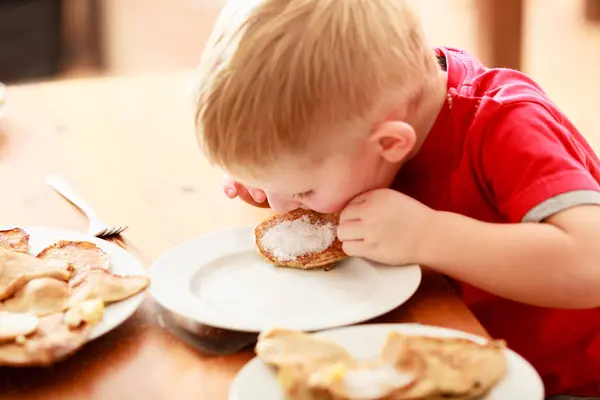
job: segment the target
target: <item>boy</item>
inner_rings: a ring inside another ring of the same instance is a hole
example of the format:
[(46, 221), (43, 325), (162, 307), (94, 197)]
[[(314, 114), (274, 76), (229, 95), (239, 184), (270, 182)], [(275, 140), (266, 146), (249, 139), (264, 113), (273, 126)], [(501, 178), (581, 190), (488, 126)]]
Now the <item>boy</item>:
[(415, 263), (429, 266), (456, 280), (465, 301), (493, 337), (506, 339), (510, 347), (527, 358), (542, 375), (548, 395), (561, 394), (600, 396), (600, 245), (600, 162), (578, 131), (530, 78), (516, 71), (486, 68), (468, 52), (447, 48), (431, 49), (424, 39), (419, 20), (402, 0), (247, 0), (229, 4), (218, 21), (201, 60), (197, 116), (200, 141), (209, 159), (229, 173), (223, 188), (230, 198), (238, 196), (256, 205), (269, 205), (279, 213), (303, 206), (321, 212), (342, 211), (338, 234), (347, 254), (395, 265)]

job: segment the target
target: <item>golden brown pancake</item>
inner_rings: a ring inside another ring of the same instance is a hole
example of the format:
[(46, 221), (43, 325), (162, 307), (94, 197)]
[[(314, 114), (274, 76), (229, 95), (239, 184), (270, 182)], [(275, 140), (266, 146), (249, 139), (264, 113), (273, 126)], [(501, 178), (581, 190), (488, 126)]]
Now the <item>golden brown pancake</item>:
[(313, 387), (309, 384), (310, 373), (317, 370), (322, 366), (328, 366), (332, 364), (354, 365), (355, 361), (349, 353), (342, 347), (334, 343), (303, 332), (280, 329), (273, 329), (260, 333), (255, 350), (259, 358), (276, 370), (278, 382), (283, 388), (290, 399), (297, 400), (312, 400), (328, 394)]
[(393, 400), (424, 399), (432, 400), (441, 399), (476, 399), (487, 392), (504, 377), (507, 371), (507, 362), (505, 354), (505, 343), (501, 341), (490, 341), (485, 344), (479, 344), (466, 339), (454, 338), (437, 338), (405, 335), (395, 332), (391, 332), (382, 351), (382, 359), (388, 359), (396, 346), (407, 346), (422, 358), (425, 368), (423, 378), (407, 391), (394, 393)]
[(64, 314), (57, 313), (39, 319), (39, 325), (34, 333), (26, 339), (0, 345), (0, 366), (47, 366), (62, 360), (77, 350), (84, 345), (88, 337), (90, 329), (89, 324), (82, 324), (76, 328), (71, 328), (66, 325), (63, 320)]
[(91, 242), (75, 241), (60, 241), (41, 251), (36, 257), (43, 259), (54, 259), (67, 261), (71, 263), (77, 272), (88, 270), (92, 268), (99, 268), (108, 270), (110, 266), (110, 262), (108, 254)]
[(70, 263), (60, 260), (42, 260), (29, 255), (17, 252), (4, 250), (0, 250), (0, 301), (1, 301), (11, 296), (29, 281), (38, 278), (47, 277), (67, 281), (71, 276), (73, 269)]
[(303, 269), (331, 269), (338, 262), (343, 260), (346, 256), (342, 249), (342, 244), (337, 237), (337, 226), (339, 222), (339, 214), (321, 214), (310, 210), (298, 209), (285, 214), (273, 216), (264, 221), (255, 228), (255, 242), (260, 254), (268, 261), (273, 264), (279, 266)]
[(265, 363), (279, 367), (290, 364), (311, 364), (339, 362), (350, 364), (354, 363), (352, 356), (341, 346), (330, 341), (303, 332), (276, 328), (262, 332), (259, 336), (255, 350), (257, 354)]
[(51, 278), (38, 278), (30, 281), (21, 288), (10, 298), (0, 304), (0, 310), (18, 313), (26, 313), (39, 316), (43, 316), (56, 313), (61, 312), (67, 309), (69, 300), (71, 296), (71, 291), (67, 283), (63, 281)]
[(3, 249), (23, 253), (28, 253), (29, 249), (29, 234), (20, 228), (12, 228), (14, 229), (0, 231), (0, 248)]
[(73, 291), (69, 304), (73, 306), (90, 299), (99, 298), (106, 304), (123, 300), (132, 296), (146, 289), (149, 284), (149, 278), (144, 276), (119, 276), (102, 269), (91, 269), (78, 274), (71, 283)]

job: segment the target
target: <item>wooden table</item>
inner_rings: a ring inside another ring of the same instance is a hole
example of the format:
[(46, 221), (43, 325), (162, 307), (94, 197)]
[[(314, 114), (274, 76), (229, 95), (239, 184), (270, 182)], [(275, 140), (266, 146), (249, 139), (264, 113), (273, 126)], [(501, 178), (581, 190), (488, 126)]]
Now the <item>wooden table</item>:
[[(218, 229), (254, 224), (266, 215), (266, 211), (252, 208), (240, 202), (226, 200), (219, 188), (220, 173), (209, 166), (198, 149), (193, 132), (190, 103), (185, 94), (189, 77), (188, 73), (170, 76), (67, 81), (35, 84), (9, 88), (7, 114), (0, 126), (0, 224), (45, 225), (81, 230), (86, 230), (86, 221), (75, 209), (44, 184), (45, 173), (54, 172), (64, 174), (107, 222), (130, 225), (122, 243), (147, 265), (163, 252), (180, 241)], [(140, 310), (118, 329), (88, 344), (72, 358), (49, 369), (0, 369), (0, 399), (22, 400), (117, 399), (225, 399), (230, 381), (242, 365), (252, 357), (251, 352), (225, 357), (205, 356), (193, 350), (157, 325), (153, 302), (148, 298)], [(485, 331), (441, 276), (426, 269), (421, 288), (408, 303), (378, 321), (410, 321), (444, 326), (484, 335)]]
[(477, 0), (476, 2), (479, 49), (479, 55), (489, 67), (505, 67), (520, 70), (522, 66), (522, 55), (524, 28), (524, 0)]

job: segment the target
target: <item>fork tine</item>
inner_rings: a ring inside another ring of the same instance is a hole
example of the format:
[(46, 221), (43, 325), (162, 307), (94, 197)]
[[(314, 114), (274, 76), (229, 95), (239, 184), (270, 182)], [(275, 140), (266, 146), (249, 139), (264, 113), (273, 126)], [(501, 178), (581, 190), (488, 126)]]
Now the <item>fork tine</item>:
[(96, 237), (103, 238), (117, 235), (128, 229), (128, 226), (115, 226), (110, 228), (101, 231), (96, 234)]
[(115, 235), (118, 234), (122, 233), (124, 231), (129, 227), (127, 226), (119, 226), (115, 233), (114, 233)]
[(95, 236), (100, 238), (105, 236), (106, 235), (107, 229), (104, 229), (100, 231), (95, 234)]

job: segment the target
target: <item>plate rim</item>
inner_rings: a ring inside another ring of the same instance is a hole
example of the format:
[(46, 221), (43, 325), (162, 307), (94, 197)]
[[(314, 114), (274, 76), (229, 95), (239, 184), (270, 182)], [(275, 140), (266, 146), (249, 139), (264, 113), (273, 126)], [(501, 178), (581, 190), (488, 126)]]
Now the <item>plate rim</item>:
[[(22, 229), (33, 237), (32, 231), (41, 230), (47, 230), (56, 232), (58, 237), (63, 234), (77, 236), (84, 238), (92, 243), (97, 242), (101, 243), (109, 248), (115, 248), (134, 259), (137, 265), (132, 269), (140, 269), (135, 274), (149, 277), (148, 273), (141, 260), (129, 251), (118, 245), (107, 240), (90, 235), (87, 233), (55, 226), (35, 225), (25, 225), (12, 224), (8, 225), (0, 225), (0, 230), (16, 228)], [(145, 295), (149, 288), (135, 295), (123, 300), (127, 302), (127, 311), (119, 318), (115, 320), (112, 324), (108, 324), (104, 329), (99, 329), (101, 325), (93, 326), (86, 343), (88, 343), (101, 337), (114, 330), (120, 326), (133, 316), (139, 309), (144, 300)], [(113, 304), (105, 305), (104, 314), (108, 311)], [(35, 257), (37, 254), (27, 253)], [(57, 239), (60, 240), (70, 240), (68, 239)], [(111, 257), (111, 267), (112, 265), (112, 255)]]
[[(199, 247), (198, 243), (213, 240), (224, 235), (248, 235), (253, 234), (254, 226), (241, 227), (217, 230), (182, 241), (168, 249), (152, 262), (147, 271), (150, 278), (155, 284), (150, 286), (149, 293), (158, 304), (170, 312), (197, 324), (203, 324), (218, 328), (241, 332), (258, 333), (268, 327), (258, 329), (233, 323), (225, 323), (200, 315), (198, 310), (193, 314), (185, 312), (172, 304), (177, 301), (168, 299), (167, 291), (161, 288), (162, 280), (156, 275), (168, 265), (168, 260), (182, 248)], [(381, 264), (361, 258), (379, 271), (390, 270), (389, 274), (400, 273), (395, 268), (411, 269), (415, 276), (415, 286), (408, 293), (403, 300), (394, 302), (394, 304), (384, 308), (367, 318), (353, 318), (343, 323), (327, 324), (315, 324), (307, 329), (301, 329), (307, 331), (319, 331), (345, 327), (377, 318), (390, 312), (404, 304), (415, 295), (421, 284), (423, 275), (421, 267), (415, 263), (405, 266), (393, 266)], [(201, 265), (194, 270), (194, 274), (206, 267), (206, 265)]]
[[(335, 328), (314, 333), (315, 335), (336, 341), (330, 337), (341, 334), (345, 331), (354, 330), (368, 330), (372, 329), (381, 330), (386, 329), (389, 331), (395, 330), (410, 335), (410, 333), (402, 332), (403, 329), (408, 330), (417, 329), (431, 330), (433, 337), (437, 337), (434, 332), (446, 332), (447, 337), (453, 337), (469, 339), (479, 343), (487, 343), (490, 339), (469, 332), (463, 331), (457, 329), (440, 326), (412, 322), (408, 323), (386, 323), (360, 324)], [(245, 363), (238, 371), (229, 385), (228, 400), (241, 400), (234, 391), (240, 384), (241, 379), (253, 369), (264, 364), (256, 354), (252, 358)], [(539, 386), (540, 392), (540, 396), (539, 400), (543, 400), (545, 395), (545, 388), (542, 380), (536, 369), (521, 355), (508, 347), (506, 347), (505, 352), (532, 372), (536, 379), (535, 385)]]

